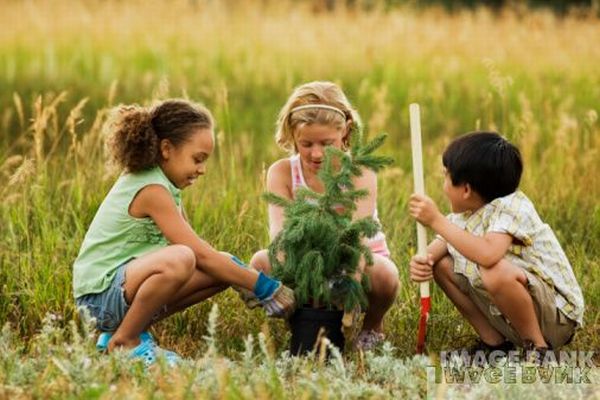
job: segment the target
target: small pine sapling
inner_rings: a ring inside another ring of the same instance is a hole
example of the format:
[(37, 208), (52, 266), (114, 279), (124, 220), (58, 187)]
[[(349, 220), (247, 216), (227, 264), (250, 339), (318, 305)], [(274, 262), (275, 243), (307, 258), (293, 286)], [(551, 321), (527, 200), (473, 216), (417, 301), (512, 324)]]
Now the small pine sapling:
[(282, 229), (269, 246), (269, 257), (272, 267), (272, 275), (294, 290), (298, 304), (309, 304), (313, 306), (335, 307), (350, 311), (359, 306), (366, 307), (368, 303), (366, 293), (369, 287), (367, 275), (359, 267), (362, 256), (367, 267), (373, 264), (371, 249), (362, 242), (363, 238), (373, 237), (379, 229), (378, 223), (371, 217), (352, 220), (357, 200), (368, 195), (368, 190), (355, 189), (353, 178), (362, 175), (363, 167), (377, 172), (392, 162), (391, 158), (372, 154), (384, 142), (386, 135), (382, 134), (367, 143), (363, 143), (361, 132), (358, 128), (352, 132), (350, 151), (346, 152), (332, 147), (327, 147), (323, 166), (317, 174), (326, 188), (321, 195), (307, 188), (298, 189), (293, 202), (272, 193), (265, 193), (264, 198), (270, 203), (284, 208), (285, 221)]

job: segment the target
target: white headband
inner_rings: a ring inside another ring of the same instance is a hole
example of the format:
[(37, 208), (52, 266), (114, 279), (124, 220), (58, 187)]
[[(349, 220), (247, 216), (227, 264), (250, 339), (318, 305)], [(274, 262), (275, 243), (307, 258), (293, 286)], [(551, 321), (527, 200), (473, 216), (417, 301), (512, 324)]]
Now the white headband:
[(346, 114), (341, 110), (340, 109), (333, 106), (322, 104), (306, 104), (308, 105), (303, 105), (295, 107), (294, 108), (290, 110), (290, 115), (295, 112), (298, 111), (308, 109), (324, 109), (336, 112), (340, 114), (345, 120), (346, 118)]

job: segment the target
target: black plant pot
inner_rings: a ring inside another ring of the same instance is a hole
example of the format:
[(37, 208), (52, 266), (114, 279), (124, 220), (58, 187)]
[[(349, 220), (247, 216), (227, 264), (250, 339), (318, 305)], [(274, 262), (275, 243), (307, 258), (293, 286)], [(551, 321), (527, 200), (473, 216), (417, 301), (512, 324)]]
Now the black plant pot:
[(332, 344), (343, 352), (345, 340), (342, 330), (342, 323), (343, 311), (322, 309), (306, 307), (303, 307), (296, 310), (289, 321), (292, 335), (290, 349), (292, 355), (303, 355), (313, 350), (322, 327), (324, 331), (323, 336), (328, 338)]

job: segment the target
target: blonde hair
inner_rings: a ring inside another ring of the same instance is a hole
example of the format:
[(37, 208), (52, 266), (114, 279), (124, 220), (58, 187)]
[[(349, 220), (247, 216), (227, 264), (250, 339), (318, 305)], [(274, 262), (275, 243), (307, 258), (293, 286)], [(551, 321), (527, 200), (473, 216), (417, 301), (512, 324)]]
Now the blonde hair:
[(294, 136), (296, 129), (305, 125), (318, 124), (340, 127), (346, 129), (347, 124), (349, 128), (343, 144), (348, 147), (351, 131), (360, 124), (360, 118), (339, 86), (331, 82), (323, 81), (314, 81), (297, 86), (279, 113), (275, 138), (278, 145), (283, 149), (291, 153), (295, 153)]

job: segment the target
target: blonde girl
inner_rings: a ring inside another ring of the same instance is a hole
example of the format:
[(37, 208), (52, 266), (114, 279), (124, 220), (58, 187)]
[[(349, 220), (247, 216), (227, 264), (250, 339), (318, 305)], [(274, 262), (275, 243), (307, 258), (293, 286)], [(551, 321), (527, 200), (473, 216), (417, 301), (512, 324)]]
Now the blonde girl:
[[(289, 153), (290, 157), (280, 159), (270, 166), (267, 176), (267, 190), (288, 199), (293, 199), (297, 190), (302, 187), (307, 187), (321, 194), (325, 189), (317, 174), (324, 161), (325, 150), (326, 146), (334, 146), (340, 149), (348, 149), (351, 133), (354, 125), (359, 123), (359, 117), (340, 88), (333, 83), (316, 81), (304, 84), (296, 88), (279, 114), (275, 138), (278, 145)], [(371, 290), (369, 294), (369, 307), (366, 312), (362, 328), (355, 343), (356, 348), (371, 349), (383, 339), (383, 319), (385, 314), (392, 305), (399, 287), (397, 267), (390, 258), (390, 254), (383, 232), (379, 232), (376, 236), (368, 240), (368, 244), (373, 252), (374, 264), (368, 270), (371, 282)], [(361, 177), (357, 178), (355, 182), (356, 189), (368, 189), (369, 196), (358, 201), (354, 219), (371, 216), (377, 221), (377, 179), (374, 172), (365, 169)], [(282, 208), (271, 204), (268, 209), (269, 223), (269, 232), (271, 240), (279, 233), (283, 226), (284, 216)], [(271, 268), (267, 250), (261, 250), (254, 255), (250, 264), (259, 271), (269, 272)]]

